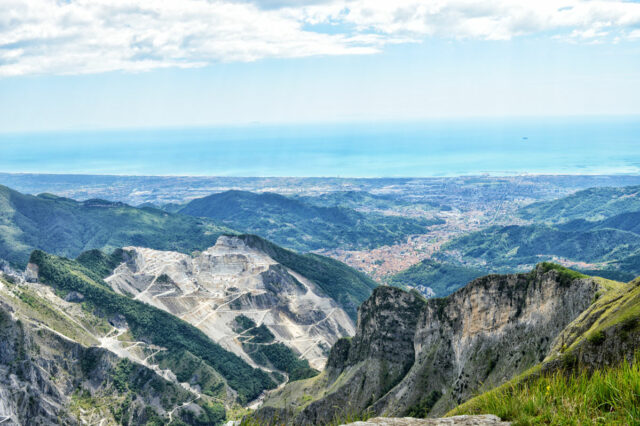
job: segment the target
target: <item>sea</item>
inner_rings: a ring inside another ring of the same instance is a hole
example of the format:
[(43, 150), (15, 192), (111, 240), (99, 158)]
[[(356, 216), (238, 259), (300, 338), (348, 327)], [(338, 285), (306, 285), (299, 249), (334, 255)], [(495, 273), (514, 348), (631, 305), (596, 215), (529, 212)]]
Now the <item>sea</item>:
[(446, 119), (416, 122), (382, 122), (287, 124), (276, 125), (255, 123), (238, 126), (67, 131), (20, 133), (0, 133), (0, 172), (61, 173), (133, 175), (228, 176), (365, 177), (429, 177), (433, 176), (543, 174), (640, 174), (640, 117), (619, 117), (496, 118)]

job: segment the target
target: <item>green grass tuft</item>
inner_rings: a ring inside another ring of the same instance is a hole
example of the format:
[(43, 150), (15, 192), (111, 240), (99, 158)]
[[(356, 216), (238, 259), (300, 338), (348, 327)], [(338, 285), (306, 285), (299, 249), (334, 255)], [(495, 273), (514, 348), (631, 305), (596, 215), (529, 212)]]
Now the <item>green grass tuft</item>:
[(580, 370), (569, 373), (559, 371), (530, 380), (525, 380), (500, 387), (477, 397), (451, 411), (448, 415), (477, 414), (494, 414), (517, 425), (548, 424), (584, 425), (589, 424), (640, 424), (640, 352), (633, 363), (624, 362), (617, 366), (606, 368), (590, 373)]
[(588, 278), (588, 276), (579, 272), (573, 270), (554, 263), (548, 262), (542, 262), (539, 266), (545, 274), (546, 273), (552, 270), (557, 272), (561, 285), (567, 285), (577, 279), (581, 279)]

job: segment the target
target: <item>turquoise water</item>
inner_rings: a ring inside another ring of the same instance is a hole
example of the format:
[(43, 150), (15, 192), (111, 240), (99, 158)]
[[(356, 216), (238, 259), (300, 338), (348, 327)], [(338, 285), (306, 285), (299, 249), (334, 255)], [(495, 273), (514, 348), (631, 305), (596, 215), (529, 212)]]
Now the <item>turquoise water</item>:
[(258, 125), (234, 127), (68, 132), (20, 134), (0, 134), (0, 172), (80, 173), (99, 174), (245, 176), (307, 176), (386, 177), (447, 176), (485, 173), (499, 175), (526, 173), (572, 174), (593, 174), (640, 173), (640, 118), (602, 118), (447, 120), (419, 123), (373, 123), (314, 125)]

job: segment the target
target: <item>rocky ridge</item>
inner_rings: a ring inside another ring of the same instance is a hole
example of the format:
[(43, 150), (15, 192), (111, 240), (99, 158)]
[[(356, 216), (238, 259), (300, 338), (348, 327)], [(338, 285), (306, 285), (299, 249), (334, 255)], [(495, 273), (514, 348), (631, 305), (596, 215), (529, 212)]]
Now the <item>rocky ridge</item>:
[(194, 419), (203, 416), (205, 406), (215, 399), (201, 394), (187, 383), (179, 383), (174, 372), (157, 364), (153, 357), (166, 349), (144, 343), (127, 341), (125, 329), (117, 329), (105, 320), (94, 316), (77, 304), (67, 302), (58, 296), (47, 286), (23, 281), (21, 276), (13, 274), (0, 274), (0, 421), (4, 424), (91, 424), (112, 425), (125, 423), (134, 425), (163, 420), (181, 420), (192, 424)]
[(440, 415), (477, 393), (505, 382), (543, 360), (550, 351), (554, 339), (592, 303), (595, 294), (603, 289), (599, 281), (547, 264), (542, 264), (528, 274), (492, 275), (477, 279), (447, 298), (425, 300), (419, 294), (390, 287), (381, 287), (360, 307), (356, 335), (351, 339), (341, 339), (333, 347), (324, 372), (318, 377), (289, 385), (269, 398), (255, 416), (265, 422), (285, 417), (296, 424), (322, 424), (341, 417), (346, 412), (382, 414), (386, 416), (405, 415), (416, 417)]
[(492, 425), (507, 426), (512, 423), (500, 421), (501, 419), (493, 415), (463, 415), (445, 418), (429, 419), (420, 419), (407, 417), (403, 418), (398, 418), (380, 417), (374, 418), (364, 421), (359, 421), (347, 424), (351, 426), (449, 426), (488, 426)]

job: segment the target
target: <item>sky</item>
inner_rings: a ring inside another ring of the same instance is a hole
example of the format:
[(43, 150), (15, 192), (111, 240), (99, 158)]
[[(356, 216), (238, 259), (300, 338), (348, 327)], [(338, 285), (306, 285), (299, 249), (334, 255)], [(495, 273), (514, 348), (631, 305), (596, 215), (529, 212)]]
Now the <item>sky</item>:
[(0, 5), (0, 133), (66, 130), (288, 123), (419, 120), (446, 117), (478, 117), (608, 115), (640, 115), (640, 2), (613, 0), (507, 0), (485, 1), (463, 0), (335, 0), (268, 0), (224, 1), (202, 0), (1, 0)]

